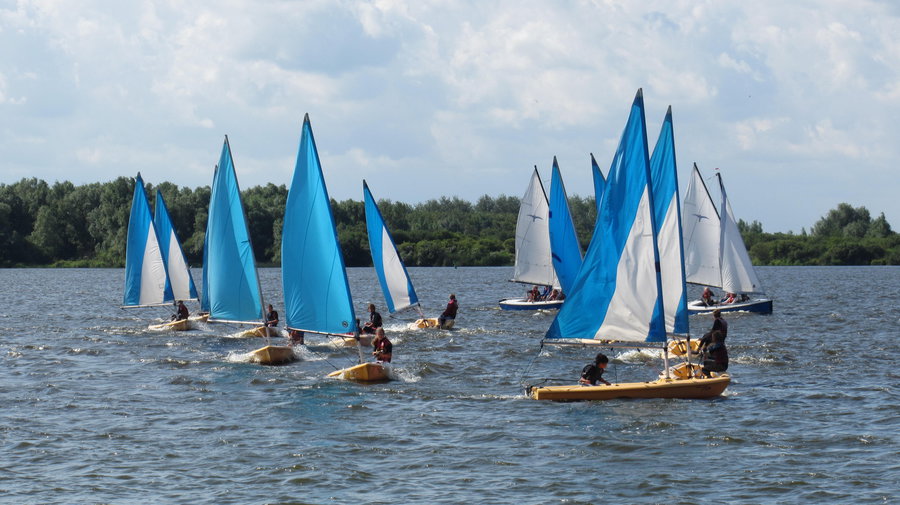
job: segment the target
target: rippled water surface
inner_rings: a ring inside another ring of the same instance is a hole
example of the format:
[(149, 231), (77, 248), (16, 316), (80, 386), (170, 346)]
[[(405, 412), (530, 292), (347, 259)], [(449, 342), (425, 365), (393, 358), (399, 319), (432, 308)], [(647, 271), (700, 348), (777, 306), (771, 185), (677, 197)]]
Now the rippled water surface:
[[(507, 282), (512, 268), (415, 268), (410, 271), (428, 315), (438, 315), (451, 291), (457, 293), (461, 308), (454, 331), (405, 330), (405, 318), (385, 319), (394, 346), (395, 382), (367, 386), (324, 378), (327, 373), (355, 361), (355, 351), (315, 345), (301, 351), (303, 360), (284, 367), (264, 367), (247, 363), (245, 354), (262, 342), (223, 337), (238, 329), (211, 325), (192, 332), (152, 333), (147, 324), (168, 316), (168, 309), (120, 309), (123, 270), (0, 270), (0, 357), (0, 503), (261, 503), (477, 503), (482, 504), (695, 503), (900, 503), (900, 405), (897, 392), (900, 321), (900, 267), (832, 268), (758, 268), (759, 277), (775, 299), (775, 315), (728, 314), (732, 383), (724, 396), (714, 400), (623, 400), (576, 403), (537, 402), (524, 397), (522, 385), (549, 378), (573, 381), (597, 349), (539, 346), (553, 315), (499, 311), (496, 300), (524, 292), (525, 287)], [(620, 381), (652, 379), (662, 362), (648, 353), (615, 349), (607, 377)], [(360, 316), (369, 300), (386, 310), (371, 269), (350, 269), (351, 284)], [(261, 270), (266, 301), (281, 309), (280, 270)], [(711, 325), (709, 316), (693, 316), (692, 333), (702, 334)]]

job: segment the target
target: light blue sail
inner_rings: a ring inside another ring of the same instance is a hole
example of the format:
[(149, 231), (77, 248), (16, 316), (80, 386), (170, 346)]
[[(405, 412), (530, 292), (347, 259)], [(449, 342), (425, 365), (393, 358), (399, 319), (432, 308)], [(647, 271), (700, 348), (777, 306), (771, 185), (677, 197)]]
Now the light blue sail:
[(162, 255), (167, 267), (167, 271), (175, 300), (198, 300), (197, 290), (190, 272), (189, 267), (166, 206), (162, 193), (157, 189), (154, 222), (157, 228)]
[(419, 303), (412, 283), (404, 264), (400, 257), (391, 234), (365, 180), (363, 184), (366, 222), (369, 244), (374, 266), (382, 289), (389, 312), (394, 313)]
[(132, 307), (164, 305), (174, 300), (161, 250), (160, 243), (140, 173), (137, 173), (127, 233), (125, 279), (123, 307)]
[(226, 135), (218, 167), (215, 173), (210, 202), (206, 241), (207, 249), (206, 260), (210, 321), (229, 322), (262, 322), (264, 317), (262, 299), (255, 260), (229, 142)]
[(582, 262), (582, 255), (568, 203), (567, 195), (556, 158), (554, 155), (552, 170), (551, 185), (549, 199), (549, 232), (552, 262), (563, 293), (570, 294)]
[(683, 335), (689, 333), (689, 329), (684, 262), (680, 202), (671, 107), (668, 108), (657, 142), (650, 159), (655, 221), (659, 229), (658, 242), (662, 288), (667, 332)]
[(546, 334), (545, 339), (576, 339), (583, 342), (608, 340), (635, 343), (665, 342), (666, 338), (660, 281), (657, 268), (656, 229), (653, 223), (652, 193), (649, 185), (650, 175), (642, 92), (638, 89), (629, 117), (608, 175), (607, 182), (592, 240), (572, 291)]
[(606, 185), (606, 180), (595, 159), (593, 153), (591, 153), (591, 158), (593, 179), (595, 199), (595, 203), (598, 215), (599, 215), (599, 211)]
[(282, 278), (287, 328), (329, 334), (344, 334), (355, 331), (356, 324), (351, 295), (331, 207), (308, 114), (304, 118), (296, 164), (286, 204), (282, 236)]
[[(201, 286), (200, 301), (200, 311), (208, 314), (210, 311), (209, 293), (208, 270), (208, 258), (209, 242), (210, 222), (207, 218), (206, 234), (205, 232), (204, 239), (203, 260)], [(211, 188), (211, 194), (215, 187), (215, 181), (217, 177), (218, 165), (215, 165), (213, 181)]]

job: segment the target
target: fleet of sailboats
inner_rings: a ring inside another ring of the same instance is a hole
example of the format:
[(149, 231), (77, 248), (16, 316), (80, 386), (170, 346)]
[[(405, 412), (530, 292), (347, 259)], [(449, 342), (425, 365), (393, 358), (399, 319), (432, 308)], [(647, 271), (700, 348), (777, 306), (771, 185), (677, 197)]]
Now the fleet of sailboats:
[[(654, 152), (649, 156), (642, 90), (638, 90), (617, 150), (606, 178), (591, 153), (597, 220), (586, 255), (581, 254), (558, 163), (554, 156), (549, 199), (536, 167), (521, 202), (516, 231), (516, 257), (513, 281), (565, 290), (567, 303), (557, 300), (503, 299), (500, 308), (511, 310), (550, 308), (560, 309), (541, 343), (587, 346), (657, 348), (664, 354), (663, 373), (654, 381), (593, 386), (575, 385), (528, 387), (528, 396), (541, 400), (599, 400), (613, 398), (706, 398), (720, 395), (731, 382), (728, 373), (699, 374), (699, 366), (690, 363), (689, 313), (712, 310), (705, 302), (687, 302), (687, 282), (717, 287), (734, 294), (763, 294), (734, 219), (720, 174), (721, 203), (717, 209), (695, 163), (683, 204), (680, 200), (671, 108), (667, 111)], [(266, 327), (262, 292), (227, 136), (214, 174), (204, 248), (202, 288), (199, 297), (162, 195), (158, 190), (154, 217), (151, 213), (140, 174), (136, 178), (128, 231), (124, 307), (162, 306), (177, 300), (198, 300), (212, 322), (257, 324), (268, 339), (273, 329)], [(364, 361), (361, 337), (335, 223), (309, 118), (306, 114), (284, 216), (282, 235), (282, 282), (288, 334), (320, 334), (357, 347), (360, 363), (328, 375), (360, 381), (389, 380), (390, 370), (386, 363)], [(429, 327), (406, 267), (366, 181), (363, 181), (366, 223), (373, 263), (390, 314), (414, 308), (420, 316), (419, 327)], [(297, 359), (291, 346), (268, 345), (251, 353), (253, 362), (280, 364)], [(760, 298), (719, 305), (718, 309), (772, 312), (772, 300)], [(669, 349), (680, 349), (686, 363), (670, 368)]]

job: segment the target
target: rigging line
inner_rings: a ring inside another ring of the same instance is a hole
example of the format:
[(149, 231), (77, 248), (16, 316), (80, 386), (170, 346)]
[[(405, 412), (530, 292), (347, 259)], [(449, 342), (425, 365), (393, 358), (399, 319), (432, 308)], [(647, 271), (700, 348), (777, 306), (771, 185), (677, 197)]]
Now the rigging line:
[(525, 376), (530, 370), (542, 351), (544, 344), (543, 340), (541, 340), (540, 346), (537, 353), (534, 356), (530, 362), (520, 375), (518, 381), (521, 386), (526, 386), (528, 385), (524, 382)]
[(340, 368), (334, 364), (323, 354), (313, 350), (308, 346), (304, 346), (306, 347), (306, 351), (311, 353), (317, 357), (319, 357), (324, 361), (330, 365), (336, 370), (339, 370)]

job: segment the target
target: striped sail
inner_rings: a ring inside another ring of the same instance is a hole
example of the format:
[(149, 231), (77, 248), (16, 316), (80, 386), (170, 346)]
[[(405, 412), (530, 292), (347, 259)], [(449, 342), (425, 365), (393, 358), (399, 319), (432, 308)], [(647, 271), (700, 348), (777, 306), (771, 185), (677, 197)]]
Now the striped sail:
[(211, 192), (206, 241), (208, 247), (206, 256), (207, 270), (208, 296), (210, 307), (210, 321), (231, 322), (260, 322), (264, 320), (263, 305), (256, 264), (229, 143), (226, 135)]
[(553, 266), (563, 292), (567, 294), (570, 292), (583, 260), (580, 246), (570, 212), (567, 196), (556, 157), (554, 155), (552, 170), (551, 186), (549, 198), (549, 232), (551, 252)]
[(557, 286), (558, 282), (553, 265), (549, 233), (549, 204), (536, 167), (535, 168), (530, 183), (520, 203), (520, 208), (517, 222), (515, 244), (516, 254), (513, 281), (524, 283), (549, 286)]
[(591, 158), (593, 179), (594, 187), (595, 203), (597, 210), (597, 214), (599, 215), (600, 204), (606, 187), (606, 181), (592, 153), (591, 154)]
[(351, 294), (336, 230), (335, 223), (308, 114), (304, 118), (296, 164), (286, 204), (282, 236), (282, 278), (287, 328), (319, 333), (342, 334), (354, 331), (356, 326)]
[(721, 234), (719, 214), (696, 164), (694, 164), (691, 177), (684, 198), (682, 210), (682, 219), (686, 282), (709, 286), (721, 287), (720, 262), (719, 258)]
[(666, 338), (661, 283), (657, 268), (658, 258), (654, 220), (642, 92), (638, 90), (630, 114), (607, 178), (607, 182), (592, 240), (572, 291), (545, 336), (546, 340), (575, 339), (584, 343), (610, 340), (633, 343), (665, 342)]
[(659, 227), (658, 244), (666, 326), (667, 333), (687, 334), (689, 330), (686, 289), (683, 262), (681, 215), (680, 210), (675, 149), (671, 107), (669, 107), (662, 126), (657, 143), (650, 158), (650, 162), (655, 221)]
[(366, 222), (369, 244), (374, 266), (382, 289), (389, 312), (393, 313), (418, 304), (418, 299), (407, 271), (400, 257), (393, 239), (386, 225), (382, 215), (365, 181), (363, 183)]
[(166, 264), (174, 298), (180, 300), (198, 299), (198, 294), (179, 240), (177, 236), (161, 192), (157, 189), (154, 222), (157, 228), (163, 258)]
[(762, 289), (734, 218), (734, 215), (727, 197), (720, 173), (717, 173), (721, 194), (721, 232), (720, 245), (721, 271), (722, 281), (721, 286), (724, 291), (731, 293), (762, 293)]
[(123, 300), (123, 307), (132, 307), (162, 305), (172, 302), (174, 299), (156, 229), (154, 225), (142, 178), (138, 172), (136, 179), (127, 233), (126, 252), (125, 281)]

